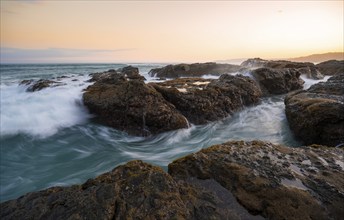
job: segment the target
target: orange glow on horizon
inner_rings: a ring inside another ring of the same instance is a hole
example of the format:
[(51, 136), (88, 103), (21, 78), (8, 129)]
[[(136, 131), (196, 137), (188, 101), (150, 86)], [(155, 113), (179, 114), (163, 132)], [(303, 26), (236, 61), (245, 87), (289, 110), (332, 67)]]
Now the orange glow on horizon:
[(63, 51), (59, 50), (61, 57), (52, 57), (47, 59), (88, 61), (109, 62), (198, 62), (249, 57), (278, 58), (295, 57), (317, 53), (335, 52), (342, 52), (344, 47), (344, 14), (344, 1), (224, 1), (176, 2), (170, 1), (153, 2), (77, 1), (47, 1), (31, 0), (23, 2), (19, 1), (1, 1), (1, 48), (32, 49), (36, 50), (52, 48), (90, 50), (113, 50), (105, 53), (97, 53), (76, 57), (64, 57)]

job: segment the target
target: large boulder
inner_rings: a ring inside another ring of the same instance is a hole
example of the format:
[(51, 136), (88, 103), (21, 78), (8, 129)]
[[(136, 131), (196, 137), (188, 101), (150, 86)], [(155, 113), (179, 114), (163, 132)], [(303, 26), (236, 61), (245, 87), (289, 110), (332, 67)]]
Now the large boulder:
[(250, 68), (263, 68), (261, 67), (276, 69), (286, 69), (291, 68), (299, 70), (302, 74), (305, 74), (308, 78), (315, 79), (323, 79), (324, 77), (314, 64), (309, 62), (296, 62), (281, 60), (266, 60), (258, 58), (252, 58), (254, 59), (249, 59), (245, 61), (241, 64), (243, 67)]
[(291, 148), (258, 141), (247, 142), (239, 141), (217, 145), (177, 160), (169, 164), (168, 171), (170, 175), (176, 179), (187, 181), (192, 184), (211, 180), (218, 183), (225, 188), (223, 195), (231, 193), (251, 214), (258, 214), (269, 219), (341, 219), (344, 215), (344, 150), (337, 148), (328, 148), (320, 146), (310, 147)]
[(293, 68), (280, 69), (264, 68), (258, 68), (251, 71), (251, 74), (259, 84), (262, 90), (265, 95), (270, 94), (282, 94), (287, 93), (291, 91), (303, 88), (304, 81), (300, 78), (301, 72)]
[(319, 83), (312, 86), (307, 90), (298, 91), (288, 94), (285, 99), (285, 103), (286, 107), (285, 110), (289, 125), (294, 134), (306, 144), (311, 144), (313, 143), (331, 146), (344, 145), (344, 74), (333, 76), (326, 82)]
[(254, 104), (258, 102), (261, 96), (261, 91), (255, 82), (248, 77), (242, 76), (241, 75), (235, 76), (224, 74), (217, 80), (197, 78), (182, 78), (159, 83), (150, 83), (166, 100), (174, 105), (191, 123), (198, 124), (202, 124), (221, 119), (239, 110), (245, 106)]
[(250, 214), (235, 201), (227, 201), (217, 195), (201, 185), (191, 187), (187, 182), (181, 181), (176, 181), (169, 175), (160, 168), (138, 161), (133, 161), (116, 168), (110, 172), (101, 175), (94, 179), (90, 179), (85, 184), (68, 187), (54, 187), (41, 191), (27, 194), (15, 200), (8, 201), (0, 204), (1, 211), (0, 215), (2, 220), (9, 219), (119, 219), (202, 219), (206, 220), (211, 219), (242, 219), (238, 216), (248, 219), (254, 219), (254, 217)]
[(170, 65), (160, 68), (156, 68), (151, 70), (149, 73), (152, 76), (168, 78), (189, 77), (200, 77), (204, 75), (220, 75), (226, 73), (233, 73), (243, 69), (243, 67), (237, 65), (227, 64), (219, 64), (212, 62), (208, 62), (210, 63), (202, 63), (184, 64)]
[(327, 75), (331, 75), (344, 74), (344, 60), (330, 60), (328, 61), (327, 61), (320, 63), (316, 65), (317, 69), (319, 69), (322, 74)]
[(90, 111), (92, 113), (96, 114), (101, 121), (106, 124), (117, 129), (122, 130), (130, 134), (135, 135), (145, 136), (171, 130), (179, 129), (188, 127), (188, 122), (184, 116), (177, 111), (173, 105), (169, 103), (150, 85), (146, 85), (141, 77), (131, 71), (130, 74), (119, 73), (115, 72), (108, 72), (96, 76), (96, 82), (92, 85), (88, 87), (83, 95), (83, 101)]

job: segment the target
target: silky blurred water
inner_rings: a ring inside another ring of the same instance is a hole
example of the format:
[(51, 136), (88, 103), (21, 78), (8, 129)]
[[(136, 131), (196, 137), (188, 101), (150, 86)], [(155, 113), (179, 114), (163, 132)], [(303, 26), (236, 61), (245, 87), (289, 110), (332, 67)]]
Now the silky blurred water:
[[(284, 110), (283, 95), (263, 98), (259, 105), (248, 107), (228, 118), (205, 125), (163, 133), (152, 137), (133, 137), (114, 129), (95, 123), (90, 115), (82, 104), (82, 90), (91, 84), (86, 82), (89, 73), (99, 72), (123, 67), (128, 64), (57, 64), (51, 65), (1, 65), (1, 121), (0, 125), (1, 137), (0, 169), (1, 173), (0, 186), (0, 200), (4, 201), (16, 198), (28, 192), (35, 191), (57, 185), (64, 186), (81, 183), (130, 160), (139, 159), (166, 168), (169, 163), (178, 158), (212, 145), (221, 143), (231, 140), (251, 140), (258, 139), (283, 144), (294, 147), (300, 146), (299, 142), (295, 140), (288, 126)], [(19, 86), (18, 82), (24, 79), (56, 78), (63, 75), (70, 77), (60, 79), (66, 85), (45, 89), (32, 93), (25, 92), (27, 86)], [(149, 70), (164, 64), (135, 64), (149, 82), (157, 79), (148, 75)], [(318, 81), (306, 81), (310, 85)]]

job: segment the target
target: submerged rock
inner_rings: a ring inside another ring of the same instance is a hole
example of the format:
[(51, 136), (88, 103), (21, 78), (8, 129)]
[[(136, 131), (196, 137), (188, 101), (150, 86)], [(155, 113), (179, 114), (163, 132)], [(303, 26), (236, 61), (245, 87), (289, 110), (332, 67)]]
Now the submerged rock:
[(242, 69), (244, 68), (242, 67), (237, 65), (227, 64), (218, 64), (213, 62), (210, 62), (206, 63), (202, 63), (184, 64), (170, 65), (160, 68), (156, 68), (151, 70), (149, 73), (151, 76), (171, 78), (186, 77), (200, 77), (204, 75), (220, 75), (226, 73), (232, 73), (237, 72)]
[(305, 74), (308, 78), (315, 79), (323, 79), (324, 77), (321, 73), (316, 67), (313, 63), (308, 62), (302, 63), (304, 62), (294, 62), (282, 60), (266, 60), (258, 58), (253, 58), (255, 59), (249, 59), (245, 61), (241, 64), (243, 67), (252, 68), (261, 68), (282, 69), (288, 69), (290, 68), (299, 70), (302, 74)]
[(32, 92), (39, 91), (46, 88), (51, 87), (55, 87), (63, 85), (66, 85), (63, 83), (50, 80), (41, 79), (37, 81), (31, 80), (24, 80), (19, 83), (19, 85), (23, 85), (30, 86), (25, 90), (28, 92)]
[(319, 69), (322, 74), (327, 75), (331, 75), (344, 74), (344, 60), (330, 60), (328, 61), (327, 61), (320, 63), (316, 65), (317, 69)]
[(270, 219), (341, 219), (344, 215), (344, 150), (337, 148), (328, 148), (320, 146), (295, 148), (290, 148), (279, 145), (258, 141), (246, 142), (240, 141), (216, 145), (175, 161), (169, 165), (169, 173), (174, 179), (187, 180), (192, 185), (194, 179), (201, 181), (214, 180), (234, 195), (237, 200), (252, 214), (258, 214)]
[(344, 144), (344, 73), (330, 78), (327, 82), (318, 83), (312, 86), (308, 89), (291, 93), (285, 98), (285, 103), (286, 107), (285, 112), (291, 129), (297, 137), (307, 144), (319, 144), (333, 146)]
[(171, 130), (179, 129), (188, 127), (188, 123), (185, 117), (177, 111), (173, 105), (169, 103), (150, 85), (146, 85), (141, 77), (137, 77), (137, 74), (131, 70), (130, 74), (126, 73), (107, 72), (93, 76), (96, 83), (88, 87), (83, 95), (83, 101), (90, 111), (98, 116), (105, 124), (133, 135), (145, 136)]
[(304, 81), (300, 77), (301, 73), (297, 70), (292, 68), (282, 69), (260, 68), (251, 71), (252, 75), (259, 84), (262, 90), (265, 95), (270, 94), (282, 94), (287, 93), (291, 91), (303, 88)]
[(255, 82), (248, 77), (239, 75), (235, 76), (224, 74), (217, 80), (197, 78), (182, 78), (159, 83), (150, 83), (166, 100), (174, 105), (191, 123), (198, 124), (202, 124), (224, 118), (246, 106), (258, 103), (261, 96), (261, 91)]
[(0, 204), (1, 211), (0, 215), (1, 219), (174, 219), (265, 219), (340, 219), (344, 214), (344, 150), (339, 148), (328, 148), (321, 146), (294, 148), (258, 141), (247, 142), (239, 141), (213, 146), (175, 161), (169, 165), (169, 173), (165, 173), (161, 168), (150, 165), (141, 161), (131, 161), (82, 184), (68, 187), (54, 187), (37, 192), (29, 193), (17, 199), (4, 202)]

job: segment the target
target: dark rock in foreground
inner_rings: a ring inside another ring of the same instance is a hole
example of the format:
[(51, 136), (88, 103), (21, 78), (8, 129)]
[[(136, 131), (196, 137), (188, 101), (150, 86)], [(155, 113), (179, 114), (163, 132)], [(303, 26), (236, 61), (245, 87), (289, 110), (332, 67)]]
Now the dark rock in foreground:
[(162, 169), (139, 161), (132, 161), (83, 184), (69, 187), (54, 187), (41, 191), (27, 194), (17, 199), (1, 203), (1, 219), (196, 219), (263, 219), (262, 216), (269, 219), (341, 219), (344, 214), (344, 150), (339, 148), (328, 148), (320, 146), (292, 148), (259, 141), (246, 142), (240, 141), (216, 145), (175, 161), (169, 165), (169, 174), (165, 173)]
[(262, 68), (262, 67), (274, 69), (290, 69), (288, 68), (297, 69), (301, 73), (306, 75), (308, 78), (315, 79), (321, 79), (325, 77), (321, 74), (321, 73), (316, 67), (313, 63), (305, 62), (306, 63), (300, 62), (294, 62), (282, 60), (266, 60), (258, 58), (253, 58), (255, 59), (249, 59), (245, 61), (241, 64), (243, 67), (252, 68)]
[(300, 78), (301, 72), (293, 68), (280, 69), (264, 68), (259, 68), (251, 71), (252, 76), (255, 78), (264, 94), (282, 94), (287, 93), (291, 91), (303, 88), (304, 81)]
[(180, 159), (169, 165), (169, 173), (176, 179), (187, 181), (192, 185), (194, 178), (198, 181), (214, 180), (235, 196), (238, 202), (244, 206), (250, 213), (261, 215), (269, 219), (341, 219), (344, 215), (344, 150), (337, 148), (329, 148), (318, 146), (312, 147), (290, 148), (259, 141), (247, 142), (230, 142), (220, 145), (216, 145)]
[(200, 77), (204, 75), (220, 75), (226, 73), (233, 73), (243, 69), (243, 67), (237, 65), (227, 64), (218, 64), (216, 63), (210, 62), (208, 63), (201, 63), (185, 64), (169, 65), (165, 67), (152, 69), (149, 73), (151, 76), (171, 78), (186, 77)]
[(327, 75), (333, 75), (344, 74), (344, 60), (330, 60), (317, 64), (316, 66), (320, 71), (322, 74)]
[(332, 77), (326, 82), (316, 84), (312, 86), (307, 90), (298, 91), (290, 94), (285, 98), (285, 103), (286, 107), (285, 111), (290, 127), (296, 136), (302, 140), (306, 144), (314, 144), (312, 143), (334, 146), (344, 144), (344, 74)]
[(242, 76), (241, 75), (235, 76), (224, 74), (217, 80), (197, 78), (182, 78), (160, 83), (150, 83), (167, 101), (171, 103), (192, 123), (197, 124), (202, 124), (224, 118), (246, 106), (258, 103), (261, 96), (261, 91), (255, 82), (248, 77)]
[(24, 85), (29, 86), (26, 91), (31, 92), (39, 91), (46, 88), (51, 87), (55, 87), (63, 85), (66, 85), (62, 83), (50, 80), (41, 79), (37, 81), (31, 80), (24, 80), (19, 83), (19, 85)]
[(151, 86), (145, 84), (141, 76), (135, 70), (131, 69), (126, 73), (118, 73), (115, 71), (107, 72), (93, 76), (93, 80), (97, 80), (94, 84), (88, 87), (83, 95), (83, 101), (90, 111), (95, 114), (106, 124), (117, 129), (125, 131), (130, 134), (143, 136), (188, 127), (188, 123), (185, 117), (177, 111), (173, 105), (169, 103)]

